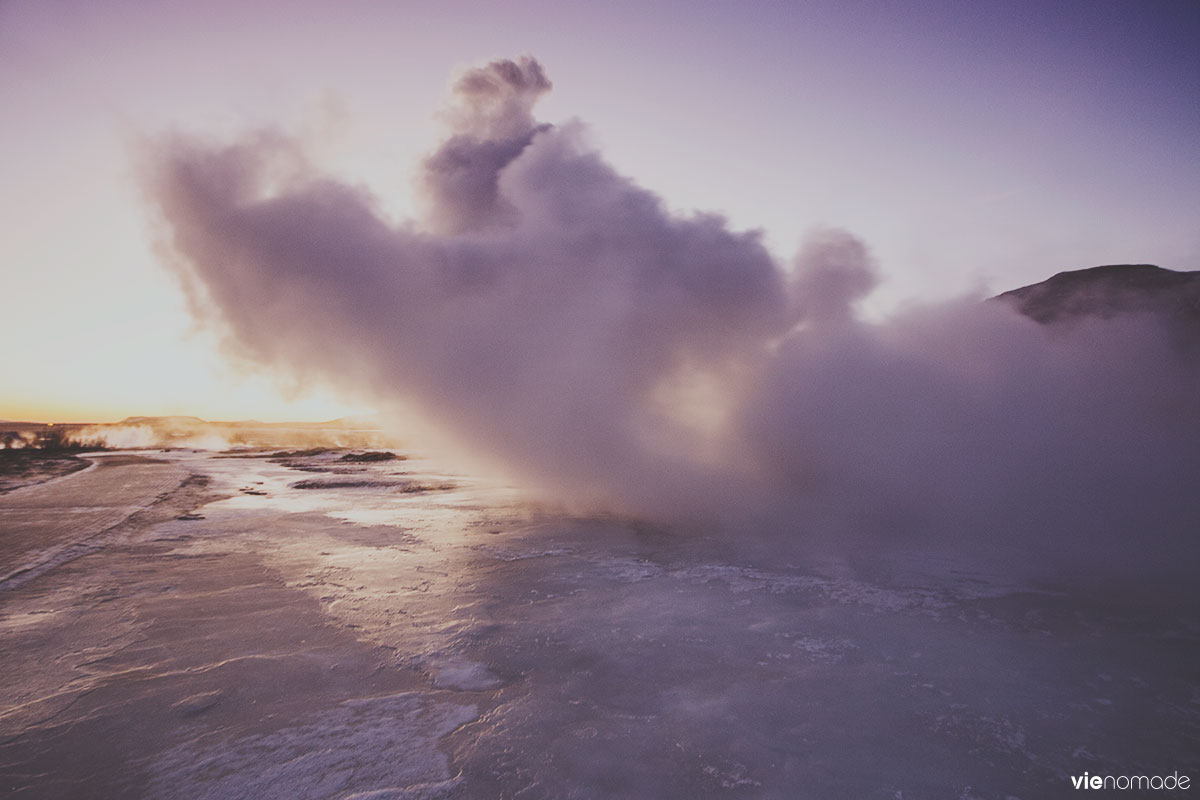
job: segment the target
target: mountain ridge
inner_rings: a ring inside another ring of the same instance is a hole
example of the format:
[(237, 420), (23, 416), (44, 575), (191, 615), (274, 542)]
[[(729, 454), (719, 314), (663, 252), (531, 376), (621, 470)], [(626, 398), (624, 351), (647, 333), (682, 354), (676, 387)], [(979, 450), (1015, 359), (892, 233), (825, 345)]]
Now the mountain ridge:
[(989, 299), (1009, 303), (1021, 313), (1042, 324), (1056, 323), (1087, 316), (1109, 318), (1119, 314), (1144, 312), (1159, 313), (1183, 322), (1200, 326), (1200, 271), (1179, 272), (1150, 264), (1111, 264), (1077, 270), (1060, 272), (1043, 281), (1004, 292)]

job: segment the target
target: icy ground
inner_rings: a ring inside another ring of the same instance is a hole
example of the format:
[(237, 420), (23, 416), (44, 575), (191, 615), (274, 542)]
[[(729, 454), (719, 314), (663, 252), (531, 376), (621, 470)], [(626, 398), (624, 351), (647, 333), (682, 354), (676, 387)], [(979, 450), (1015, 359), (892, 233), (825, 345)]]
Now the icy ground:
[(172, 452), (97, 457), (95, 468), (0, 497), (0, 794), (15, 798), (679, 798), (1019, 798), (1023, 800), (1069, 796), (1071, 774), (1187, 774), (1200, 781), (1200, 632), (1194, 608), (1138, 605), (1069, 587), (1015, 585), (925, 556), (874, 564), (749, 562), (724, 543), (611, 519), (564, 518), (524, 503), (513, 490), (447, 472), (423, 459), (348, 464), (337, 452), (277, 459)]

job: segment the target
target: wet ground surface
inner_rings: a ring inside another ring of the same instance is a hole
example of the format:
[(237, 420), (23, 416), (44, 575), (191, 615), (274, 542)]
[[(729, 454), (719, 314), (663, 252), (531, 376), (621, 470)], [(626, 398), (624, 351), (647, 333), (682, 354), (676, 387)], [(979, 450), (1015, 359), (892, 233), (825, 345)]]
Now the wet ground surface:
[(1189, 774), (1200, 779), (1200, 636), (1194, 608), (1134, 604), (1077, 589), (1013, 584), (923, 557), (881, 567), (740, 560), (722, 543), (607, 519), (568, 518), (531, 507), (508, 488), (452, 474), (423, 459), (344, 462), (337, 451), (273, 459), (176, 452), (103, 458), (85, 472), (0, 497), (0, 662), (11, 679), (0, 683), (0, 791), (19, 798), (686, 798), (1042, 798), (1068, 795), (1071, 774)]

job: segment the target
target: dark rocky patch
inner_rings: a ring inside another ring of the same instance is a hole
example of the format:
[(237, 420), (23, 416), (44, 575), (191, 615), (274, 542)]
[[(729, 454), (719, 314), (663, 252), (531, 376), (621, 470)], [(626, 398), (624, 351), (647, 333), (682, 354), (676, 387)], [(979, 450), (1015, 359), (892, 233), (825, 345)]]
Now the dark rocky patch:
[(396, 460), (404, 460), (405, 457), (388, 451), (370, 451), (362, 453), (350, 453), (342, 456), (339, 460), (343, 462), (360, 463), (368, 463), (389, 461)]
[(87, 461), (74, 455), (61, 452), (46, 451), (33, 448), (0, 449), (0, 494), (11, 491), (19, 487), (43, 482), (88, 467)]

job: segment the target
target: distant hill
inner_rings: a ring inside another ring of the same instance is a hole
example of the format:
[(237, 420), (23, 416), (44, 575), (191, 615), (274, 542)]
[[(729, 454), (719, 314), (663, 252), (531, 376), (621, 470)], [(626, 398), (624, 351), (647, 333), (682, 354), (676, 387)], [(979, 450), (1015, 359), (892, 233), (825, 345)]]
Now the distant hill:
[(1180, 272), (1146, 264), (1109, 265), (1059, 273), (1044, 281), (1003, 293), (991, 299), (1011, 303), (1023, 314), (1041, 323), (1054, 323), (1086, 316), (1110, 317), (1128, 312), (1153, 312), (1162, 314), (1188, 325), (1200, 326), (1200, 271)]

